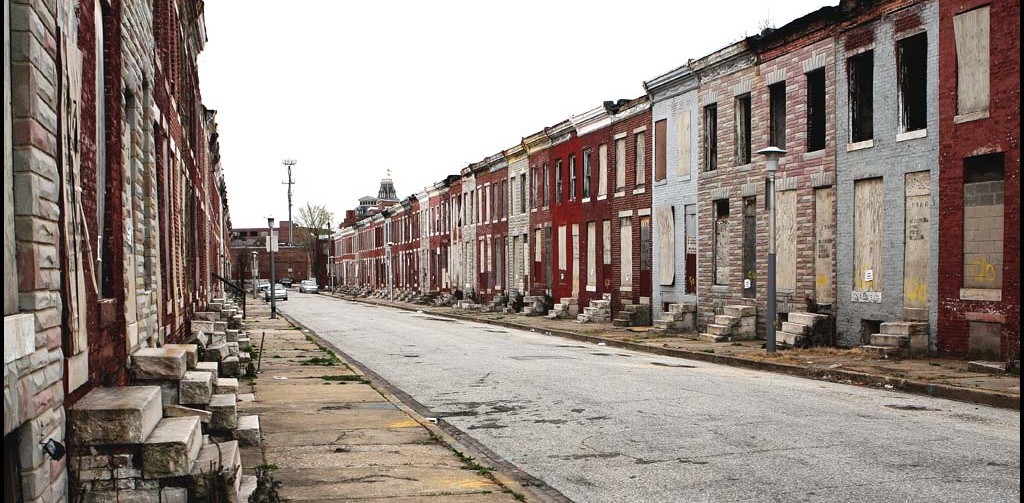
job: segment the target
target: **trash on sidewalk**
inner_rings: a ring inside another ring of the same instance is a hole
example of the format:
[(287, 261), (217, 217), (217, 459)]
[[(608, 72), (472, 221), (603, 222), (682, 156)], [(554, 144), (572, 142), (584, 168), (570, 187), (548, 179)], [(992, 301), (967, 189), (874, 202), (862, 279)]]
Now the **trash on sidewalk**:
[(431, 423), (433, 424), (437, 424), (438, 423), (438, 419), (435, 417), (426, 417), (426, 420)]
[(288, 380), (289, 378), (285, 376), (273, 376), (273, 379), (276, 380)]

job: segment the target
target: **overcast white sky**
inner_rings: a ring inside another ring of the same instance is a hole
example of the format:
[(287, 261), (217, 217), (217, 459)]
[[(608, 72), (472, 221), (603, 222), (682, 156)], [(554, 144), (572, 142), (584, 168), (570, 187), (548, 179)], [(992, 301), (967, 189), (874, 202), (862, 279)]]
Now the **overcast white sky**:
[(361, 195), (375, 195), (381, 179), (390, 168), (400, 197), (408, 196), (473, 162), (516, 144), (523, 137), (609, 100), (643, 95), (641, 83), (757, 31), (767, 21), (776, 27), (837, 0), (784, 0), (778, 3), (749, 0), (684, 1), (646, 0), (617, 1), (451, 1), (205, 0), (208, 43), (200, 59), (200, 81), (205, 105), (218, 111), (221, 151), (234, 227), (265, 226), (267, 215), (287, 219), (284, 158), (295, 158), (293, 216), (308, 202), (326, 205), (338, 221)]

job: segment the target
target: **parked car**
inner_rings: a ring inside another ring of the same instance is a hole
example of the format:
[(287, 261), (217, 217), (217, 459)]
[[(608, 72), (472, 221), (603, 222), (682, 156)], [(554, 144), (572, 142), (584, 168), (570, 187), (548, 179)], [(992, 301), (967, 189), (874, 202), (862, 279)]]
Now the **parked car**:
[(257, 288), (259, 292), (264, 292), (270, 289), (270, 283), (268, 280), (264, 279), (260, 279), (257, 283)]
[(293, 279), (289, 278), (290, 277), (286, 277), (279, 280), (280, 284), (281, 284), (287, 288), (290, 288), (293, 284), (294, 283)]
[[(286, 288), (279, 283), (274, 285), (274, 295), (275, 299), (280, 300), (288, 300), (288, 292)], [(269, 302), (271, 300), (269, 287), (264, 293), (264, 300)]]
[(315, 280), (303, 280), (300, 284), (298, 288), (301, 293), (318, 293), (319, 287)]

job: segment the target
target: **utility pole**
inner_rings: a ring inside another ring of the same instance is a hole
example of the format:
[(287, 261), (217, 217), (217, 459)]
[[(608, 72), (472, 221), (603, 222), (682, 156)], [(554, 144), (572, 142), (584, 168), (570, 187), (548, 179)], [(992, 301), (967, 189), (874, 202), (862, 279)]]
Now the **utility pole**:
[(286, 166), (287, 170), (288, 180), (282, 183), (288, 185), (288, 190), (287, 194), (288, 200), (288, 210), (289, 232), (288, 241), (289, 245), (294, 245), (293, 233), (292, 210), (292, 186), (295, 183), (292, 177), (292, 167), (298, 162), (294, 159), (282, 159), (282, 164)]

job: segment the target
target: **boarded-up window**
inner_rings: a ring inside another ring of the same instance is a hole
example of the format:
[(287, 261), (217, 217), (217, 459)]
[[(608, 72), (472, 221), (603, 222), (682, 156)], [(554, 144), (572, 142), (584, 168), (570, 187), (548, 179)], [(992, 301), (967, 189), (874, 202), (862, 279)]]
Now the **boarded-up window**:
[(774, 146), (784, 149), (786, 144), (786, 82), (782, 81), (769, 86), (769, 146)]
[(735, 107), (736, 133), (736, 165), (744, 165), (750, 163), (752, 150), (752, 120), (751, 95), (747, 94), (736, 98)]
[(711, 104), (704, 107), (704, 139), (703, 143), (704, 169), (709, 171), (717, 169), (718, 146), (717, 129), (717, 104)]
[(867, 51), (848, 59), (847, 65), (849, 94), (849, 108), (851, 135), (852, 142), (859, 142), (873, 139), (873, 51)]
[(688, 294), (695, 294), (697, 282), (697, 230), (696, 205), (692, 204), (685, 206), (685, 244), (685, 273), (686, 279), (685, 292)]
[(727, 285), (729, 280), (729, 267), (730, 263), (729, 256), (729, 199), (714, 200), (714, 220), (713, 263), (714, 267), (713, 276), (715, 285)]
[(646, 148), (646, 144), (645, 133), (641, 132), (634, 135), (634, 144), (635, 154), (634, 158), (635, 166), (635, 186), (640, 187), (646, 183), (646, 160), (645, 156)]
[(900, 125), (902, 132), (925, 129), (927, 125), (927, 33), (921, 33), (898, 41), (898, 67), (900, 118)]
[(904, 293), (904, 308), (928, 308), (928, 282), (930, 266), (931, 216), (931, 192), (930, 188), (931, 174), (928, 170), (905, 174), (905, 190)]
[(632, 285), (632, 272), (633, 264), (631, 219), (628, 217), (620, 218), (620, 230), (619, 234), (620, 238), (620, 288), (631, 289)]
[(1002, 283), (1004, 238), (1004, 158), (1002, 153), (965, 158), (964, 166), (964, 288), (1001, 289)]
[(990, 9), (988, 5), (954, 16), (954, 30), (956, 45), (957, 71), (957, 114), (962, 115), (988, 110), (990, 97)]
[(558, 255), (558, 267), (560, 271), (565, 271), (567, 268), (567, 228), (564, 224), (558, 227), (557, 239), (558, 241), (557, 245)]
[(640, 216), (640, 270), (649, 272), (652, 268), (652, 241), (651, 216)]
[(860, 302), (881, 302), (883, 227), (883, 186), (883, 178), (862, 179), (855, 182), (854, 241), (853, 300)]
[(755, 298), (757, 289), (757, 223), (756, 196), (743, 197), (743, 228), (742, 245), (743, 297), (750, 298)]
[(781, 291), (795, 292), (797, 271), (797, 190), (788, 190), (778, 192), (776, 202), (777, 209), (776, 218), (777, 288)]
[(670, 205), (665, 205), (656, 208), (656, 224), (659, 235), (658, 244), (658, 262), (659, 266), (658, 279), (660, 285), (669, 286), (674, 284), (675, 274), (675, 260), (674, 256), (675, 248), (675, 234), (674, 207)]
[(615, 141), (615, 189), (617, 193), (625, 190), (626, 180), (626, 142), (625, 138), (620, 138)]
[(611, 220), (604, 220), (602, 223), (602, 254), (603, 264), (608, 265), (612, 264), (612, 224)]
[(598, 167), (599, 171), (598, 184), (598, 196), (605, 196), (608, 192), (608, 148), (606, 144), (602, 144), (599, 148), (598, 157), (599, 166)]
[(689, 178), (691, 173), (691, 157), (692, 153), (691, 144), (691, 120), (690, 111), (687, 110), (677, 115), (677, 142), (678, 154), (676, 163), (677, 167), (676, 171), (679, 176), (685, 178)]
[(818, 69), (806, 74), (806, 95), (807, 106), (806, 119), (806, 129), (807, 137), (806, 151), (811, 152), (825, 149), (826, 135), (826, 77), (824, 69)]
[(572, 255), (572, 259), (570, 272), (573, 297), (578, 297), (579, 293), (580, 285), (580, 228), (579, 224), (572, 224), (571, 231)]
[(585, 266), (586, 268), (586, 284), (588, 292), (596, 290), (597, 280), (597, 264), (596, 247), (597, 243), (596, 222), (587, 222), (587, 249)]
[(519, 176), (519, 213), (526, 213), (526, 173), (521, 173)]
[(666, 180), (667, 146), (667, 119), (662, 119), (655, 122), (655, 157), (654, 161), (655, 165), (655, 173), (654, 177), (655, 181)]
[(543, 259), (542, 251), (543, 241), (542, 229), (536, 229), (534, 232), (534, 262), (541, 262)]
[(835, 228), (833, 208), (834, 198), (834, 187), (815, 188), (815, 297), (818, 303), (826, 304), (834, 301), (833, 278), (833, 259), (835, 251)]

